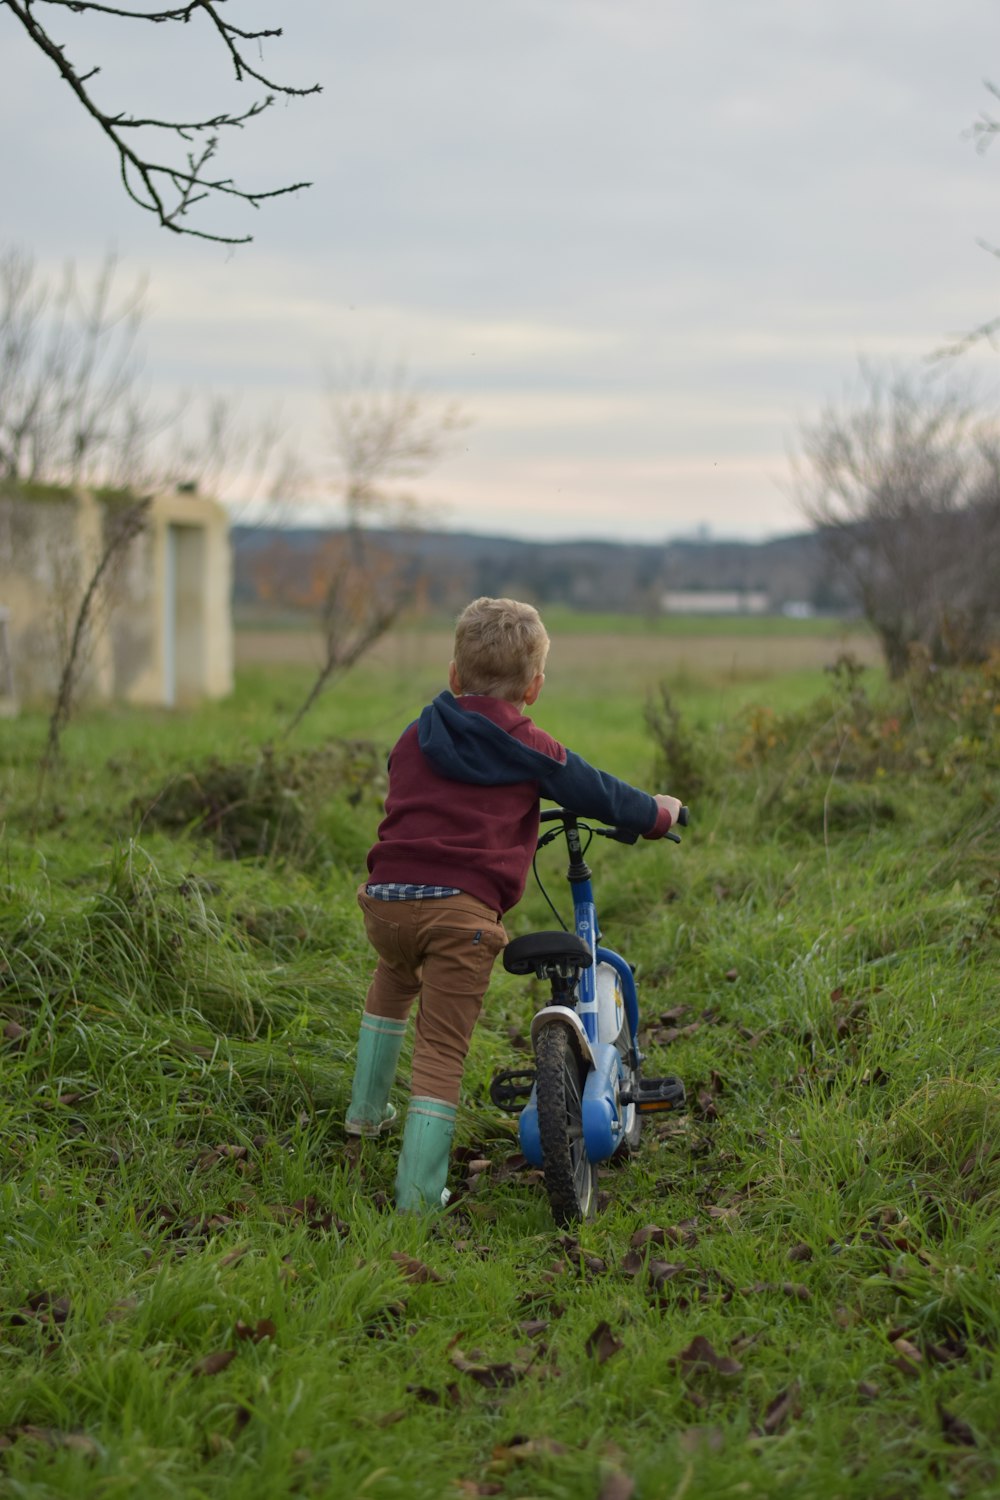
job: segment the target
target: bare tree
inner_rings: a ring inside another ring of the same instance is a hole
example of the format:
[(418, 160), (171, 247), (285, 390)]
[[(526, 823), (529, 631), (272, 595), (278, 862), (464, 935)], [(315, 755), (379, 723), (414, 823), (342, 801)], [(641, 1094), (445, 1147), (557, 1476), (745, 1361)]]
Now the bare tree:
[[(240, 187), (229, 177), (217, 175), (216, 161), (221, 131), (241, 129), (272, 106), (277, 96), (300, 97), (320, 92), (320, 85), (296, 87), (275, 82), (249, 58), (259, 52), (263, 42), (281, 37), (282, 28), (241, 29), (221, 14), (225, 0), (191, 0), (162, 10), (103, 3), (96, 0), (0, 0), (21, 24), (32, 43), (49, 58), (82, 106), (116, 151), (124, 191), (133, 202), (154, 214), (163, 227), (181, 234), (227, 243), (247, 243), (252, 235), (234, 236), (196, 228), (187, 220), (191, 210), (206, 199), (237, 199), (257, 209), (263, 202), (311, 185), (304, 181), (257, 192)], [(55, 34), (55, 18), (72, 14), (179, 27), (193, 22), (192, 33), (203, 23), (241, 84), (248, 80), (265, 91), (240, 112), (224, 110), (194, 120), (138, 116), (97, 104), (92, 82), (101, 71), (98, 65), (77, 66)], [(153, 138), (171, 137), (177, 157), (163, 162), (154, 157)]]
[(414, 584), (413, 572), (405, 556), (381, 543), (376, 525), (414, 526), (421, 512), (421, 501), (400, 482), (423, 475), (445, 456), (468, 419), (456, 402), (433, 403), (415, 389), (401, 367), (385, 378), (373, 364), (329, 382), (328, 397), (330, 448), (333, 459), (333, 489), (344, 512), (345, 532), (331, 538), (314, 561), (313, 577), (322, 632), (323, 657), (315, 679), (285, 732), (295, 729), (332, 679), (352, 666), (391, 628), (410, 598)]
[(985, 653), (1000, 624), (996, 539), (1000, 490), (1000, 452), (967, 397), (930, 379), (904, 376), (886, 377), (866, 368), (861, 399), (842, 411), (829, 407), (803, 435), (797, 498), (805, 514), (820, 530), (832, 560), (851, 578), (866, 616), (880, 638), (891, 675), (898, 676), (907, 668), (912, 646), (922, 645), (937, 662), (972, 660)]
[(56, 286), (41, 275), (31, 256), (16, 248), (0, 253), (0, 478), (121, 487), (144, 482), (143, 466), (149, 444), (164, 420), (150, 410), (142, 383), (142, 371), (137, 342), (143, 316), (144, 288), (142, 281), (121, 295), (116, 289), (117, 262), (109, 255), (90, 287), (83, 287), (71, 263)]
[(124, 559), (131, 544), (145, 529), (151, 498), (146, 496), (111, 509), (107, 515), (103, 545), (79, 597), (62, 653), (58, 683), (48, 725), (46, 745), (41, 764), (42, 775), (54, 767), (60, 758), (62, 734), (72, 715), (81, 674), (94, 636), (98, 609), (110, 581)]

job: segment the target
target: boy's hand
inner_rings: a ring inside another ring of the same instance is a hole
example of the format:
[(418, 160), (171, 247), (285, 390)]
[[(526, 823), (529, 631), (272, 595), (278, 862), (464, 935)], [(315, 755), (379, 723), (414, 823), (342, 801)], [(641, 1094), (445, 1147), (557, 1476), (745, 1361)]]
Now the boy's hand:
[(652, 839), (662, 837), (676, 822), (683, 804), (679, 799), (668, 794), (655, 794), (654, 799), (660, 811), (653, 828), (643, 836)]

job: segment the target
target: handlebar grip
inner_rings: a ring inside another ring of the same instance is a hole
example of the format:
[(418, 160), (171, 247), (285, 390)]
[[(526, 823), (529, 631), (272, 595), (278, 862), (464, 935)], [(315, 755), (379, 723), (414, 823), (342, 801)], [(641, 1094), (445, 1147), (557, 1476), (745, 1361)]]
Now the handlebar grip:
[(689, 810), (686, 805), (682, 805), (679, 811), (677, 819), (677, 824), (681, 826), (687, 826), (689, 822)]

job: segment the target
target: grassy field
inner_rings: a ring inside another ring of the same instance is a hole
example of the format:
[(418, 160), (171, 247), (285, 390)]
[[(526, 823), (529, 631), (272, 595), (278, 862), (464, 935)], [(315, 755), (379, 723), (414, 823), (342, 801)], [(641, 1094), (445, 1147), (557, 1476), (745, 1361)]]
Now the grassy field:
[[(3, 1261), (0, 1355), (0, 1494), (43, 1497), (479, 1496), (678, 1500), (685, 1496), (958, 1497), (1000, 1495), (998, 1020), (1000, 909), (1000, 667), (955, 677), (920, 673), (891, 692), (875, 671), (823, 672), (845, 643), (821, 639), (825, 655), (789, 663), (787, 630), (751, 665), (742, 638), (668, 658), (662, 637), (614, 635), (606, 624), (557, 636), (538, 721), (608, 770), (684, 795), (695, 817), (682, 845), (601, 846), (594, 858), (607, 941), (638, 961), (651, 1071), (678, 1071), (688, 1084), (689, 1110), (650, 1124), (637, 1159), (603, 1173), (601, 1214), (573, 1235), (554, 1230), (539, 1179), (517, 1156), (515, 1125), (487, 1102), (492, 1071), (520, 1062), (537, 991), (498, 972), (470, 1055), (447, 1213), (425, 1222), (388, 1211), (396, 1156), (392, 1143), (345, 1144), (341, 1128), (368, 962), (353, 897), (379, 811), (384, 749), (442, 679), (442, 637), (414, 633), (335, 688), (290, 740), (281, 732), (309, 683), (308, 660), (251, 661), (247, 639), (235, 698), (189, 715), (89, 712), (67, 731), (64, 768), (39, 787), (42, 716), (5, 723), (0, 738), (0, 1004)], [(507, 925), (513, 934), (553, 922), (532, 888)], [(558, 899), (561, 860), (542, 870)]]

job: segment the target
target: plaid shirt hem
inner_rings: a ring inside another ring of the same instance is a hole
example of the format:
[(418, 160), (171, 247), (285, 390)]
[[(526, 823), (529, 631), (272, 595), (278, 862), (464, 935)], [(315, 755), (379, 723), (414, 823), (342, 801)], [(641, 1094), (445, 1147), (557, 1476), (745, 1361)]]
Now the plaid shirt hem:
[(463, 894), (459, 888), (402, 882), (367, 884), (366, 893), (369, 897), (386, 901), (404, 901), (441, 898)]

